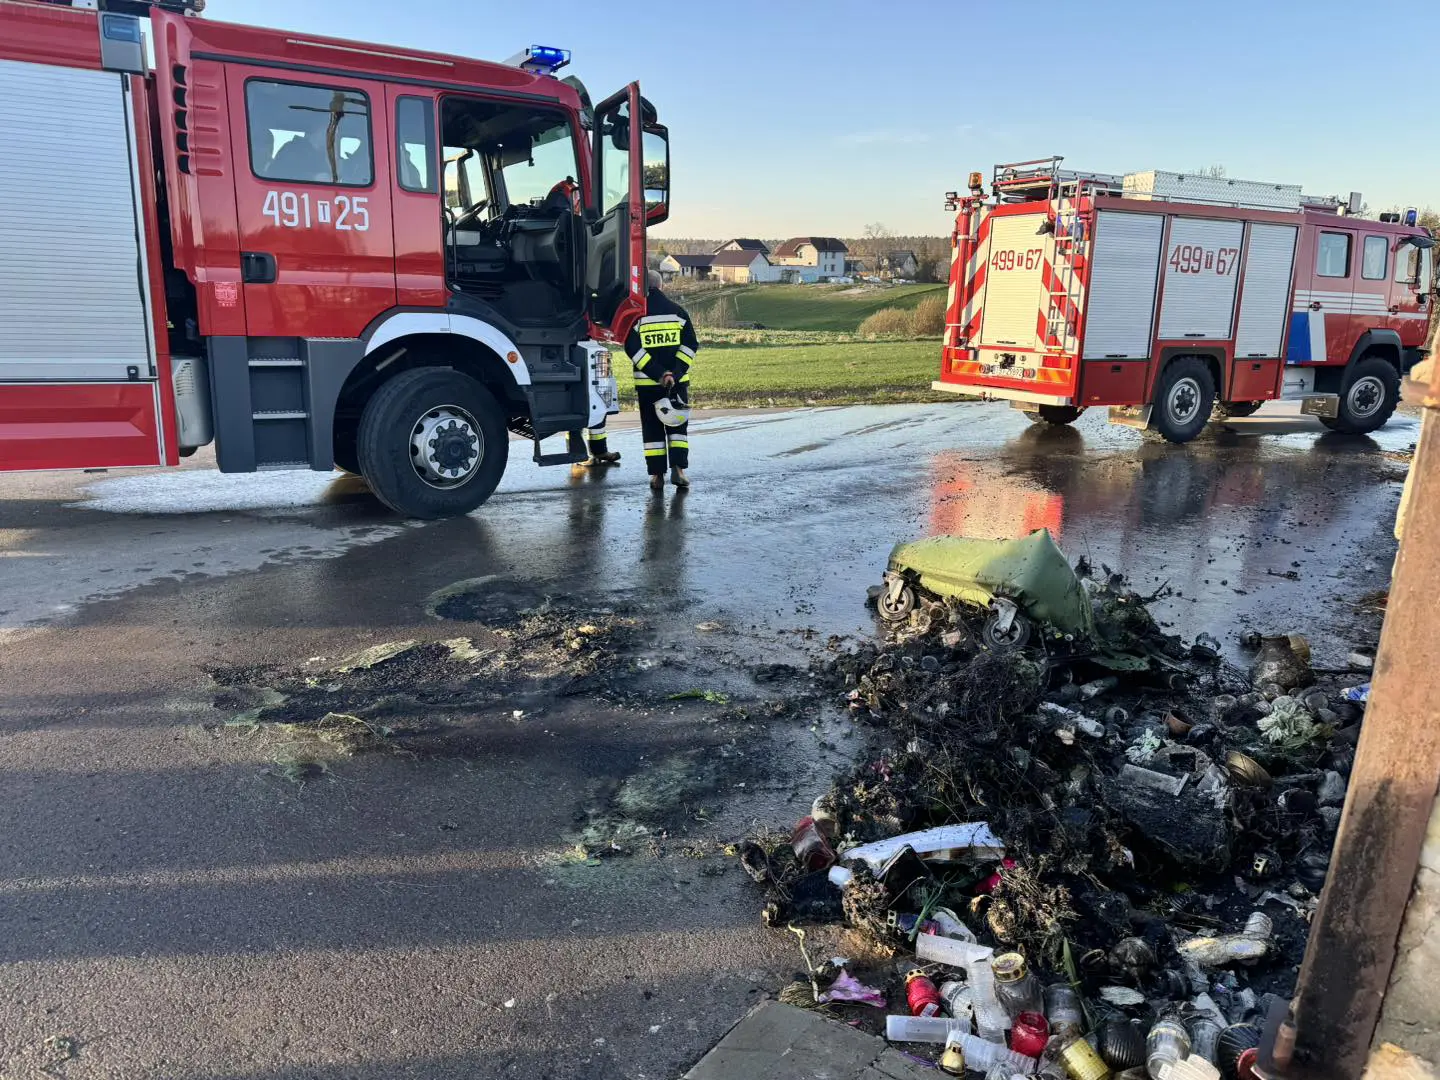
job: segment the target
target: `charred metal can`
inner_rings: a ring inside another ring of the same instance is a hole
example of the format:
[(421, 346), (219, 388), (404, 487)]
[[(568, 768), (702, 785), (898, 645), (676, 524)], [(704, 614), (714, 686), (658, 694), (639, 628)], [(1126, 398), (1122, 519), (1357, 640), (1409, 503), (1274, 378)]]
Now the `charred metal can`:
[(934, 1017), (940, 1014), (943, 1000), (933, 981), (920, 970), (913, 970), (905, 976), (907, 1002), (911, 1015), (919, 1017)]

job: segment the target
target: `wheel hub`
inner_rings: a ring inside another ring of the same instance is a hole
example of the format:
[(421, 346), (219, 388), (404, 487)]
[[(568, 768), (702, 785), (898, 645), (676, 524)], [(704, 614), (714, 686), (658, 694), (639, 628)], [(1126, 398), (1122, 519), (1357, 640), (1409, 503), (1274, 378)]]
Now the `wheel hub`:
[(1347, 395), (1347, 407), (1354, 416), (1363, 418), (1372, 415), (1380, 408), (1384, 398), (1384, 387), (1380, 380), (1372, 376), (1366, 376), (1354, 382)]
[(423, 481), (435, 488), (453, 488), (465, 483), (475, 472), (484, 455), (483, 437), (478, 424), (469, 412), (457, 406), (447, 405), (430, 410), (420, 417), (413, 426), (410, 444), (412, 466)]
[(1192, 378), (1181, 378), (1171, 389), (1167, 398), (1166, 407), (1172, 420), (1179, 426), (1184, 426), (1193, 420), (1199, 408), (1201, 396), (1199, 384)]

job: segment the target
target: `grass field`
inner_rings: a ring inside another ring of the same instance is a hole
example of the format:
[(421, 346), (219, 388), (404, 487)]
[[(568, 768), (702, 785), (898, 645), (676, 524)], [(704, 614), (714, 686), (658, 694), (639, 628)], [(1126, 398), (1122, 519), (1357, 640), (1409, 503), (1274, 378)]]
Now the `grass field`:
[(734, 305), (733, 320), (740, 324), (756, 324), (775, 329), (854, 332), (865, 318), (886, 307), (913, 308), (925, 295), (945, 292), (944, 284), (877, 287), (810, 285), (767, 285), (731, 287), (694, 300), (692, 309), (698, 323), (707, 323), (706, 311), (722, 297)]
[[(696, 320), (701, 351), (692, 371), (691, 400), (697, 408), (721, 408), (950, 400), (952, 395), (938, 394), (929, 389), (940, 368), (940, 339), (866, 341), (855, 337), (859, 324), (872, 313), (885, 307), (914, 307), (924, 296), (943, 292), (947, 286), (934, 284), (859, 289), (853, 286), (797, 286), (775, 285), (700, 287), (677, 296)], [(734, 322), (764, 325), (764, 330), (706, 327), (706, 308), (721, 296), (734, 305)], [(616, 365), (623, 405), (633, 407), (635, 401), (630, 366), (621, 354)]]
[[(696, 408), (720, 408), (954, 400), (952, 395), (934, 393), (929, 387), (939, 370), (940, 342), (935, 339), (805, 345), (703, 346), (692, 372), (691, 401)], [(634, 390), (622, 356), (618, 369), (622, 400), (633, 406)]]

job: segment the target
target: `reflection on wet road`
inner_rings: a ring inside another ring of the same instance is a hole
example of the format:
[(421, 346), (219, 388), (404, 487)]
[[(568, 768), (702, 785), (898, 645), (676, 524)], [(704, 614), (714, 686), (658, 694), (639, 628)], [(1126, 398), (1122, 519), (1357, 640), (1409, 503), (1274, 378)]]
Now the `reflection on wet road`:
[[(1163, 608), (1190, 632), (1232, 630), (1237, 614), (1260, 612), (1277, 625), (1296, 617), (1355, 556), (1356, 545), (1389, 528), (1404, 468), (1382, 452), (1410, 447), (1417, 425), (1402, 416), (1373, 438), (1349, 438), (1312, 430), (1270, 435), (1277, 425), (1262, 418), (1210, 432), (1185, 448), (1150, 442), (1089, 415), (1073, 428), (1032, 427), (1011, 409), (959, 404), (843, 408), (721, 416), (696, 423), (694, 490), (653, 495), (645, 488), (637, 431), (616, 432), (622, 468), (580, 475), (533, 468), (518, 452), (495, 499), (466, 521), (400, 528), (374, 508), (358, 480), (303, 473), (230, 476), (191, 470), (119, 476), (94, 482), (72, 506), (118, 513), (83, 515), (126, 585), (164, 576), (253, 570), (261, 558), (236, 559), (234, 568), (197, 566), (183, 540), (188, 532), (287, 561), (322, 556), (298, 618), (334, 624), (353, 623), (368, 601), (342, 585), (360, 570), (372, 582), (394, 577), (383, 592), (402, 591), (404, 580), (510, 573), (559, 592), (659, 595), (682, 621), (722, 618), (734, 624), (848, 633), (869, 625), (859, 600), (896, 541), (936, 533), (1010, 537), (1048, 526), (1072, 557), (1083, 552), (1129, 574), (1140, 586), (1167, 581), (1180, 593)], [(17, 596), (38, 560), (0, 559), (0, 580), (13, 577)], [(141, 552), (113, 540), (142, 520), (149, 540)], [(238, 624), (264, 625), (262, 612), (230, 611)], [(17, 609), (5, 621), (12, 626), (46, 612)], [(32, 541), (47, 544), (43, 514)]]

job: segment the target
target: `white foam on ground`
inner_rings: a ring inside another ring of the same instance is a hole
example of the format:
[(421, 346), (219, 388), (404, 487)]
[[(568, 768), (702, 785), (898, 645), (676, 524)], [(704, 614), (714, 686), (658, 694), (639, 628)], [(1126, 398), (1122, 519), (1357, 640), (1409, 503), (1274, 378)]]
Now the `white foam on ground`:
[(191, 469), (101, 479), (85, 489), (86, 499), (66, 506), (116, 513), (170, 514), (310, 508), (322, 503), (329, 488), (338, 481), (345, 482), (345, 473), (321, 473), (303, 470), (234, 474), (202, 469)]

